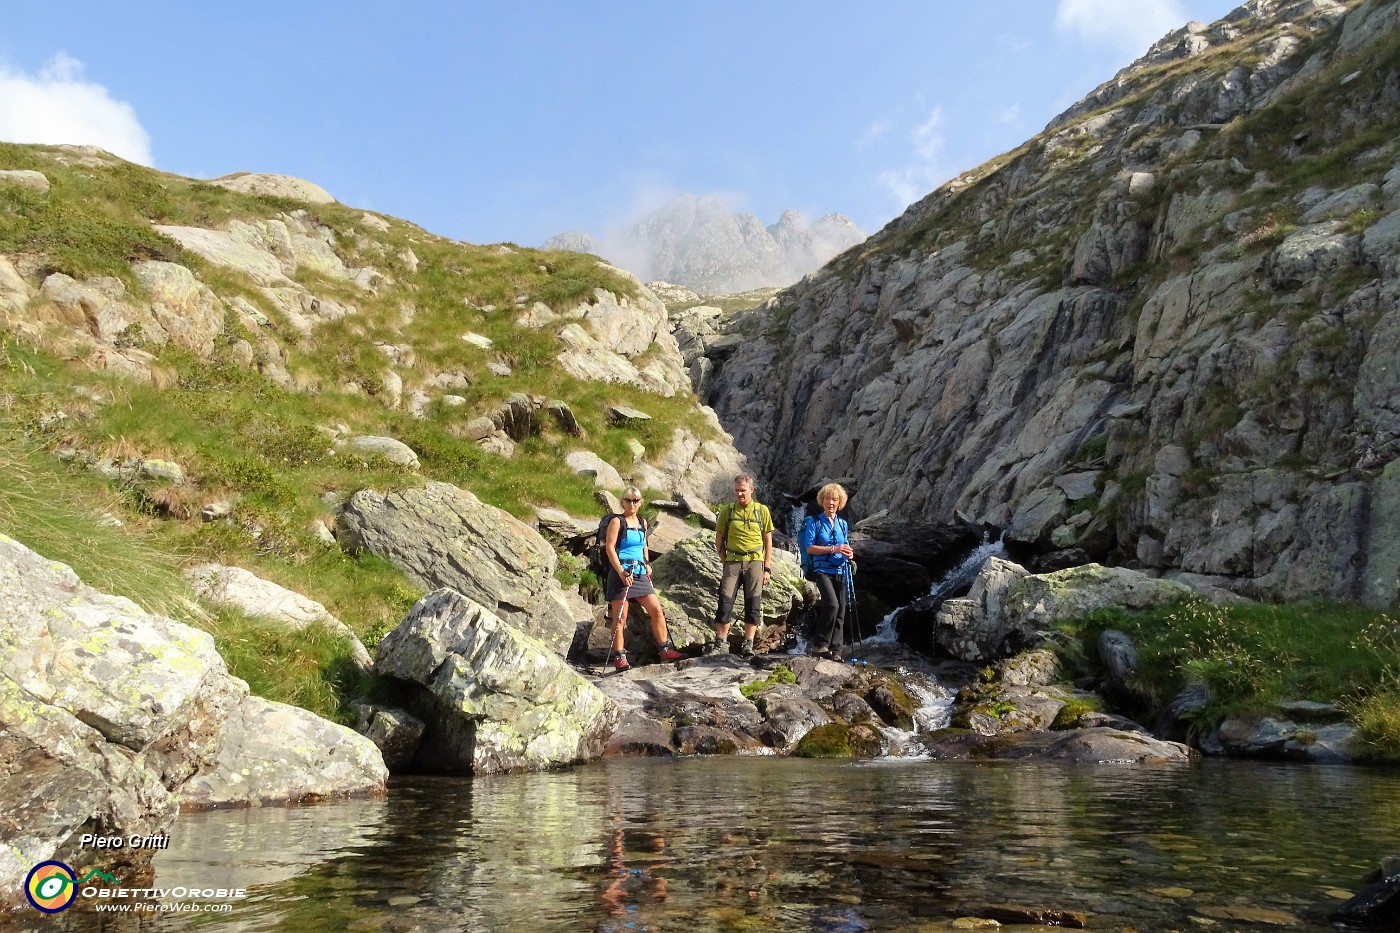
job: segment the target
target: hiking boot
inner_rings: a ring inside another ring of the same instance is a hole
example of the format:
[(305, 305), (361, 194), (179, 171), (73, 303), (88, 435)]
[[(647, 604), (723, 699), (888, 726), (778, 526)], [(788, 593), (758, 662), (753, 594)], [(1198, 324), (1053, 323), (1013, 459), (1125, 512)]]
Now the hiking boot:
[(676, 661), (681, 659), (685, 656), (669, 641), (659, 646), (659, 656), (662, 661)]
[(845, 660), (840, 648), (834, 646), (829, 648), (827, 654), (828, 659), (839, 662)]
[(723, 641), (718, 639), (714, 639), (706, 644), (704, 652), (705, 656), (719, 656), (728, 655), (730, 651), (727, 641)]
[(613, 660), (613, 665), (616, 672), (623, 672), (632, 669), (625, 652), (616, 655)]
[(829, 659), (830, 655), (830, 649), (824, 645), (815, 645), (809, 647), (808, 653), (810, 657), (822, 659)]
[(739, 656), (746, 660), (751, 659), (755, 654), (753, 640), (747, 638), (743, 640), (738, 652)]

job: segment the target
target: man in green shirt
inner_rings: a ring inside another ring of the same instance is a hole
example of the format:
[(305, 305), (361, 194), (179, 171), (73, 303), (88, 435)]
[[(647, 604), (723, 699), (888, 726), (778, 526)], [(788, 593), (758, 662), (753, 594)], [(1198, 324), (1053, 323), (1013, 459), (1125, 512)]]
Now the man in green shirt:
[(761, 592), (771, 575), (773, 525), (768, 507), (753, 501), (755, 482), (752, 476), (743, 473), (734, 480), (735, 502), (721, 507), (718, 512), (715, 545), (723, 567), (715, 623), (715, 639), (707, 647), (707, 654), (724, 654), (729, 652), (728, 635), (739, 583), (743, 583), (744, 603), (744, 638), (739, 654), (746, 658), (754, 656), (753, 643), (761, 616)]

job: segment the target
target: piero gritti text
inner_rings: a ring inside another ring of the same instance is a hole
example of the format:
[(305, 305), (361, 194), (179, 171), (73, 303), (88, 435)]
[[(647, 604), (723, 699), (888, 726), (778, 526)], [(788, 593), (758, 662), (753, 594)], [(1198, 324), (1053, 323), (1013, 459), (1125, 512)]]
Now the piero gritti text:
[(139, 834), (132, 834), (127, 836), (115, 835), (100, 835), (85, 833), (80, 836), (79, 849), (156, 849), (163, 850), (169, 848), (169, 833), (159, 833), (143, 836)]

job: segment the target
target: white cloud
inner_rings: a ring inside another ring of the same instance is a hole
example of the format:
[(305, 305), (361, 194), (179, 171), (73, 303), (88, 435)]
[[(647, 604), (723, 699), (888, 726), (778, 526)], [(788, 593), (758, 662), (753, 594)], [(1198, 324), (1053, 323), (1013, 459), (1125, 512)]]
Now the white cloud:
[(856, 143), (857, 148), (864, 149), (888, 133), (894, 126), (893, 122), (888, 120), (878, 120), (870, 123)]
[(1013, 127), (1019, 125), (1021, 117), (1022, 109), (1020, 104), (1016, 103), (1008, 107), (1000, 114), (999, 118), (1002, 123)]
[(946, 144), (944, 129), (944, 114), (941, 107), (935, 107), (923, 122), (910, 131), (908, 138), (912, 148), (908, 162), (902, 167), (881, 172), (878, 177), (879, 183), (896, 198), (900, 207), (904, 207), (928, 193), (951, 174), (943, 163), (943, 154)]
[(1177, 0), (1059, 0), (1055, 21), (1055, 28), (1090, 43), (1109, 46), (1136, 58), (1167, 33), (1185, 24), (1189, 18)]
[(130, 161), (153, 166), (150, 137), (138, 120), (130, 104), (114, 99), (104, 86), (86, 80), (82, 63), (63, 53), (58, 53), (35, 75), (21, 74), (0, 62), (0, 139), (11, 142), (26, 143), (95, 145)]

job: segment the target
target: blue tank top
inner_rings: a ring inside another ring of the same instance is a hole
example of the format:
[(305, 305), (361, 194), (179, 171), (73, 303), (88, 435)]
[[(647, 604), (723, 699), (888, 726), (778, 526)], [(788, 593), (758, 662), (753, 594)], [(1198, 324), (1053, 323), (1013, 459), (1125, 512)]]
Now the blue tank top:
[(626, 526), (625, 519), (620, 518), (618, 532), (615, 546), (620, 563), (625, 571), (629, 571), (635, 575), (645, 575), (646, 545), (646, 537), (642, 528), (633, 529)]

